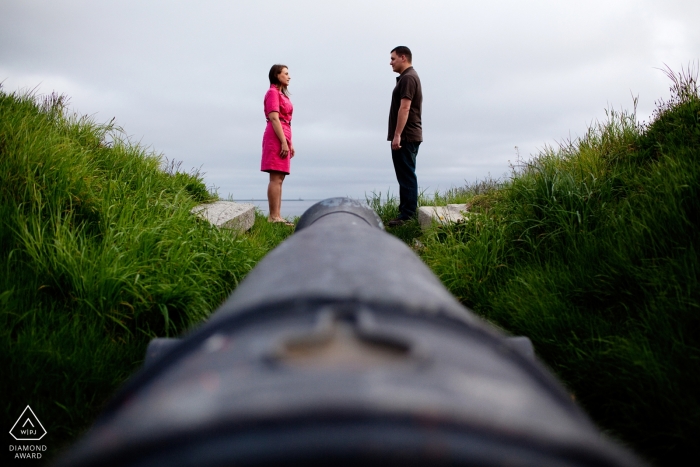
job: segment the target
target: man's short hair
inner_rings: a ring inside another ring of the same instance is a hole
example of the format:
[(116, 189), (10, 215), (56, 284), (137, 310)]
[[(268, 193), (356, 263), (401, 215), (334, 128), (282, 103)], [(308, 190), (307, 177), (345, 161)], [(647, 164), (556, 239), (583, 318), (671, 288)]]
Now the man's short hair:
[(392, 49), (390, 53), (391, 53), (395, 52), (397, 56), (405, 56), (408, 62), (412, 64), (412, 54), (409, 48), (405, 46), (398, 46), (393, 49)]

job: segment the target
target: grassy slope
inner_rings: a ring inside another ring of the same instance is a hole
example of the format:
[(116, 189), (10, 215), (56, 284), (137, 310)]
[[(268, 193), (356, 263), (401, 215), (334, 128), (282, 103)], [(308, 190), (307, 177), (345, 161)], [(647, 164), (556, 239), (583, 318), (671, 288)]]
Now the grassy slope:
[(258, 221), (252, 232), (242, 237), (218, 230), (188, 214), (197, 203), (211, 198), (198, 175), (164, 170), (159, 157), (120, 139), (123, 134), (111, 125), (97, 125), (88, 118), (67, 115), (61, 97), (51, 96), (42, 102), (34, 97), (3, 93), (0, 88), (0, 362), (3, 424), (9, 428), (28, 403), (49, 432), (42, 442), (49, 447), (48, 458), (88, 426), (107, 397), (139, 366), (150, 337), (176, 334), (209, 315), (262, 256), (292, 231)]
[[(696, 450), (700, 413), (698, 402), (698, 311), (700, 304), (698, 269), (700, 106), (696, 90), (688, 81), (676, 83), (676, 99), (660, 106), (652, 124), (640, 127), (631, 115), (611, 113), (609, 121), (593, 128), (585, 138), (556, 151), (546, 151), (504, 183), (488, 182), (438, 195), (438, 202), (469, 202), (480, 215), (467, 224), (422, 233), (415, 223), (391, 231), (411, 244), (419, 237), (422, 257), (465, 304), (504, 329), (532, 337), (539, 355), (557, 372), (600, 426), (625, 440), (647, 456), (658, 459)], [(3, 414), (9, 424), (29, 402), (50, 431), (45, 443), (52, 449), (76, 436), (90, 422), (104, 400), (139, 364), (150, 336), (176, 333), (202, 318), (222, 300), (260, 257), (290, 232), (258, 222), (250, 235), (236, 237), (210, 228), (187, 213), (194, 204), (209, 197), (198, 176), (162, 170), (157, 157), (127, 143), (104, 144), (116, 129), (66, 115), (56, 98), (39, 105), (31, 98), (0, 94), (0, 321), (0, 363), (11, 378), (2, 378)], [(386, 220), (395, 216), (396, 205), (375, 196), (370, 202)]]
[[(489, 320), (512, 333), (531, 337), (538, 355), (564, 380), (579, 401), (600, 426), (648, 457), (664, 465), (688, 453), (697, 454), (700, 435), (700, 259), (700, 99), (695, 81), (688, 75), (674, 77), (673, 100), (660, 104), (650, 125), (638, 125), (633, 115), (611, 112), (607, 123), (594, 126), (583, 139), (555, 150), (547, 150), (515, 172), (510, 181), (451, 191), (440, 202), (469, 202), (476, 214), (469, 223), (448, 228), (437, 228), (420, 237), (423, 258), (461, 301)], [(411, 244), (420, 234), (417, 225), (408, 225), (394, 232)], [(383, 208), (387, 219), (394, 214), (389, 206)]]

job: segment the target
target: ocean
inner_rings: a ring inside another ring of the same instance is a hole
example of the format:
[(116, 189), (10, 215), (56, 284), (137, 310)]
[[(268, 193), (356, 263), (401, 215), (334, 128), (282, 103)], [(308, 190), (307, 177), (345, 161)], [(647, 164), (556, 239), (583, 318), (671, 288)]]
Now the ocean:
[[(308, 200), (303, 200), (299, 199), (295, 200), (286, 200), (282, 199), (281, 211), (282, 217), (290, 219), (294, 217), (300, 216), (310, 207), (319, 201), (322, 201), (320, 199)], [(255, 199), (249, 200), (239, 199), (235, 202), (254, 204), (266, 215), (269, 213), (268, 203), (267, 199)]]

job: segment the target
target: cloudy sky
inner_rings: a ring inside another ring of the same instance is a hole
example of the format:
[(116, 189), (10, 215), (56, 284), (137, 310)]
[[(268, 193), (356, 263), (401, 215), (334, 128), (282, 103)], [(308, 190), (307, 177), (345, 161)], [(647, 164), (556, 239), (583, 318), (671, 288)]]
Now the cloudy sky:
[(267, 176), (259, 171), (261, 138), (265, 126), (262, 99), (269, 85), (267, 74), (272, 63), (287, 63), (292, 79), (290, 87), (295, 108), (293, 130), (297, 153), (284, 186), (284, 199), (319, 199), (332, 196), (364, 197), (367, 192), (398, 192), (386, 136), (388, 110), (395, 77), (389, 65), (389, 50), (398, 45), (410, 46), (423, 86), (424, 140), (417, 159), (419, 187), (430, 193), (488, 177), (503, 177), (518, 151), (526, 159), (543, 147), (584, 134), (591, 121), (605, 119), (605, 109), (631, 109), (633, 96), (639, 96), (638, 118), (646, 121), (658, 99), (669, 97), (669, 81), (659, 69), (666, 64), (677, 71), (700, 58), (699, 0), (632, 0), (352, 1), (283, 1), (1, 0), (0, 5), (0, 79), (6, 92), (35, 89), (37, 93), (66, 93), (74, 111), (105, 123), (114, 117), (132, 140), (182, 164), (183, 169), (200, 168), (207, 184), (218, 188), (219, 195), (236, 199), (265, 198)]

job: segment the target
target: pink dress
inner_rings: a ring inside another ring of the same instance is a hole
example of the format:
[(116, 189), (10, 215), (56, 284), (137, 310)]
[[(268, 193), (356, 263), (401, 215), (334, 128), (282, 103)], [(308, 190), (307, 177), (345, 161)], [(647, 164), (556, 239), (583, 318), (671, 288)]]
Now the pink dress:
[[(280, 158), (281, 144), (270, 121), (268, 121), (264, 133), (262, 143), (262, 149), (261, 172), (278, 171), (286, 174), (290, 174), (290, 157)], [(279, 117), (283, 131), (289, 145), (291, 146), (292, 137), (291, 130), (291, 124), (293, 109), (290, 99), (286, 96), (273, 85), (271, 85), (264, 98), (264, 109), (266, 120), (269, 113), (274, 111), (279, 112)]]

